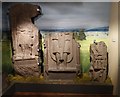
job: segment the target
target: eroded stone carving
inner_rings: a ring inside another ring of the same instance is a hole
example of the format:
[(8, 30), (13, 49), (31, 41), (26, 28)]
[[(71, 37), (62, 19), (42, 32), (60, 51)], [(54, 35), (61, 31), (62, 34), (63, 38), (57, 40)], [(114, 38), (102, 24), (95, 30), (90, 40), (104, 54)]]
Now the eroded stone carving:
[(107, 48), (106, 44), (102, 41), (98, 42), (94, 42), (94, 43), (90, 45), (90, 60), (91, 66), (89, 70), (90, 75), (92, 79), (92, 80), (96, 81), (103, 82), (105, 81), (107, 77), (108, 66), (108, 62), (107, 59), (108, 61), (107, 54)]
[[(62, 33), (63, 32), (59, 33), (61, 32), (57, 33), (52, 33), (48, 34), (45, 38), (45, 51), (44, 49), (45, 57), (44, 55), (45, 59), (45, 73), (49, 76), (53, 74), (57, 73), (56, 78), (59, 76), (60, 72), (62, 73), (63, 72), (73, 72), (78, 75), (81, 73), (80, 68), (80, 47), (79, 43), (76, 42), (74, 38), (73, 40), (73, 33), (68, 32)], [(65, 77), (64, 75), (63, 77)], [(71, 77), (72, 79), (72, 76)]]
[(40, 38), (39, 32), (37, 28), (33, 23), (34, 22), (34, 18), (41, 14), (41, 8), (39, 6), (30, 4), (17, 4), (13, 6), (12, 6), (9, 11), (10, 20), (10, 24), (12, 33), (12, 50), (13, 56), (12, 54), (13, 65), (16, 72), (21, 75), (26, 76), (39, 76), (40, 72), (38, 65), (39, 63), (38, 59), (39, 59), (38, 55), (39, 55), (38, 53), (40, 42), (39, 40)]

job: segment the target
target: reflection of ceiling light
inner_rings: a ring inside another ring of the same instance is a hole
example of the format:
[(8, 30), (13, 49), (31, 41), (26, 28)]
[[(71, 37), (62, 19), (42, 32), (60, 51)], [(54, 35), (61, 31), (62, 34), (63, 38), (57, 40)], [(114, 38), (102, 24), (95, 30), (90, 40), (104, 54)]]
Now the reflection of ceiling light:
[(39, 7), (38, 9), (37, 7), (37, 11), (40, 11)]

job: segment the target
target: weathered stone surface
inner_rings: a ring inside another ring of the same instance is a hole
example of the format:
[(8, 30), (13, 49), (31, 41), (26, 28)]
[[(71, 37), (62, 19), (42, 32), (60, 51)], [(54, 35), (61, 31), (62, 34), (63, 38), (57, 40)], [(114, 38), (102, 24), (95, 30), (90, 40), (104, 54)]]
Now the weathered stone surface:
[(107, 59), (108, 61), (107, 54), (107, 48), (106, 44), (102, 41), (98, 42), (94, 42), (94, 43), (90, 45), (90, 60), (91, 66), (89, 70), (90, 75), (92, 79), (92, 80), (96, 81), (103, 82), (105, 81), (107, 77), (108, 66), (108, 62)]
[(80, 46), (73, 38), (73, 33), (68, 32), (64, 33), (60, 32), (62, 33), (52, 33), (48, 34), (45, 38), (45, 48), (44, 52), (45, 56), (44, 54), (45, 60), (44, 58), (45, 62), (45, 73), (48, 74), (49, 74), (48, 76), (50, 76), (50, 74), (51, 73), (55, 74), (56, 71), (56, 74), (62, 72), (60, 73), (67, 72), (65, 73), (69, 72), (68, 75), (70, 72), (74, 72), (76, 77), (76, 75), (81, 73), (80, 66)]
[(41, 9), (40, 7), (36, 5), (26, 4), (17, 4), (13, 6), (12, 6), (9, 11), (10, 20), (10, 24), (12, 33), (12, 51), (13, 55), (12, 56), (14, 68), (17, 73), (22, 75), (25, 76), (38, 76), (40, 72), (38, 65), (39, 61), (38, 62), (39, 56), (38, 51), (40, 43), (40, 38), (39, 31), (35, 25), (33, 24), (35, 16), (41, 15)]

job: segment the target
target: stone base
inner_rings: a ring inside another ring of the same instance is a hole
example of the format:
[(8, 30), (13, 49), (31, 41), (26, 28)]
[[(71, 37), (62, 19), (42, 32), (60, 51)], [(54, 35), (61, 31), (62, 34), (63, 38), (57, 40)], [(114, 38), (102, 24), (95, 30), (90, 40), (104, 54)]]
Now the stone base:
[(38, 67), (36, 59), (31, 59), (29, 60), (23, 60), (15, 61), (14, 64), (14, 68), (17, 74), (18, 73), (19, 75), (26, 76), (34, 76), (39, 77), (40, 75), (40, 68)]
[(50, 80), (71, 80), (77, 77), (76, 74), (76, 72), (72, 71), (74, 72), (69, 72), (64, 71), (60, 72), (49, 72), (47, 73), (49, 74), (44, 77)]

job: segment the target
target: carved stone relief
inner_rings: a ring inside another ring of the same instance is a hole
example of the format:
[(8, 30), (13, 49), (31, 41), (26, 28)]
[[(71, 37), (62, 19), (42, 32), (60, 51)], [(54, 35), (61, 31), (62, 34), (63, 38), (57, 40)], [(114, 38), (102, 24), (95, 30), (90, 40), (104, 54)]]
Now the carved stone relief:
[(104, 82), (105, 81), (107, 77), (108, 66), (108, 62), (107, 59), (108, 61), (107, 54), (107, 48), (106, 44), (102, 41), (98, 42), (94, 42), (94, 43), (90, 45), (90, 60), (91, 66), (89, 70), (91, 78), (93, 78), (91, 79), (95, 81)]
[(67, 32), (65, 33), (52, 33), (48, 34), (45, 38), (45, 51), (44, 49), (45, 55), (45, 73), (50, 74), (50, 72), (75, 72), (77, 74), (81, 72), (80, 69), (80, 47), (79, 43), (76, 42), (74, 38), (73, 40), (73, 33)]
[(17, 4), (13, 6), (12, 6), (9, 11), (10, 21), (12, 40), (12, 55), (13, 65), (16, 72), (17, 73), (24, 76), (39, 76), (40, 72), (40, 70), (38, 66), (39, 63), (38, 58), (39, 60), (38, 54), (39, 56), (38, 51), (40, 43), (39, 39), (40, 39), (39, 31), (35, 25), (33, 24), (34, 18), (41, 14), (41, 8), (39, 6), (30, 4)]

